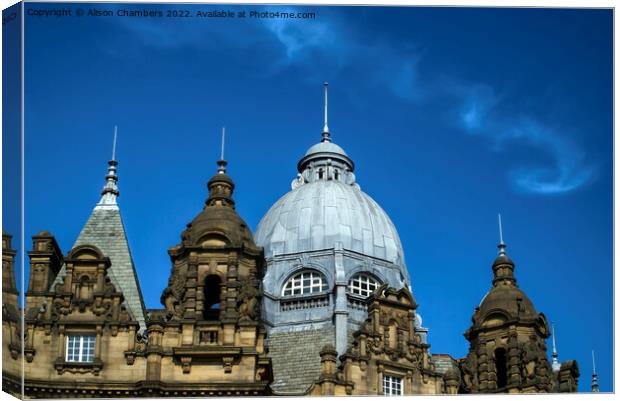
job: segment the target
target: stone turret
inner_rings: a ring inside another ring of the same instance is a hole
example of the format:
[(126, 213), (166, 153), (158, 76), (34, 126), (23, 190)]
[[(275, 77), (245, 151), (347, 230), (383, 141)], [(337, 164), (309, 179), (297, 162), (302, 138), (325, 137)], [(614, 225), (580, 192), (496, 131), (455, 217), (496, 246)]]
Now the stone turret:
[(269, 383), (272, 379), (272, 370), (265, 343), (266, 332), (262, 324), (260, 306), (261, 298), (260, 283), (264, 273), (262, 248), (256, 246), (249, 228), (236, 211), (233, 196), (234, 182), (226, 173), (226, 161), (222, 158), (218, 163), (218, 172), (208, 181), (209, 194), (203, 210), (189, 223), (181, 235), (182, 241), (168, 251), (173, 266), (167, 287), (160, 297), (165, 309), (151, 312), (148, 324), (147, 380), (161, 383), (164, 388), (182, 385), (189, 390), (188, 395), (208, 394), (266, 395), (270, 393)]
[(514, 274), (515, 264), (506, 253), (506, 248), (501, 231), (501, 218), (499, 253), (492, 266), (494, 275), (491, 289), (485, 296), (472, 316), (472, 325), (465, 333), (465, 337), (470, 343), (470, 351), (461, 365), (464, 385), (463, 392), (480, 393), (492, 393), (505, 392), (509, 393), (571, 391), (567, 388), (558, 386), (559, 377), (574, 377), (574, 384), (579, 371), (564, 365), (555, 373), (547, 358), (545, 341), (550, 335), (549, 327), (545, 314), (537, 312), (531, 300), (519, 287)]

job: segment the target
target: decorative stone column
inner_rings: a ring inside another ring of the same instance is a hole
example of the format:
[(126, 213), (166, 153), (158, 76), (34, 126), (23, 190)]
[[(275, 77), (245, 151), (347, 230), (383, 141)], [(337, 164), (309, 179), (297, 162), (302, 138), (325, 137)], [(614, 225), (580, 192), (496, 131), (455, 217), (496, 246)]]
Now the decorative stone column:
[(347, 296), (346, 290), (347, 286), (343, 260), (343, 247), (341, 242), (336, 242), (334, 252), (335, 274), (335, 292), (336, 296), (334, 313), (335, 317), (335, 334), (336, 350), (340, 356), (346, 352), (347, 344), (348, 320), (349, 311), (348, 313)]

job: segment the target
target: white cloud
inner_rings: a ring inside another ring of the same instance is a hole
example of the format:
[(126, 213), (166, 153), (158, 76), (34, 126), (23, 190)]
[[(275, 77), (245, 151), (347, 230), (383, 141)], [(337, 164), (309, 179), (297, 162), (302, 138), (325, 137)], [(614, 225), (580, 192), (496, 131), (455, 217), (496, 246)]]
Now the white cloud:
[[(473, 85), (462, 100), (459, 114), (461, 127), (468, 133), (474, 133), (488, 138), (495, 151), (505, 152), (511, 144), (525, 145), (547, 158), (535, 164), (531, 163), (513, 168), (508, 175), (512, 185), (520, 192), (549, 195), (566, 193), (577, 189), (588, 183), (595, 177), (597, 168), (588, 161), (585, 153), (569, 132), (545, 125), (538, 118), (531, 116), (511, 117), (497, 109), (503, 97), (498, 95), (491, 87), (484, 85)], [(513, 164), (523, 163), (516, 154), (507, 159)]]

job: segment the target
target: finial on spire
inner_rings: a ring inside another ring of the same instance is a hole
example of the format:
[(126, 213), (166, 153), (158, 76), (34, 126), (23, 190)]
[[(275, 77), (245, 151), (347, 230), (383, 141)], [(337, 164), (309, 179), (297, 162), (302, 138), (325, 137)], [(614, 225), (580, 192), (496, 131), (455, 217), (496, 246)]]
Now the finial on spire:
[(113, 143), (112, 156), (111, 160), (116, 160), (115, 157), (116, 146), (117, 136), (117, 127), (115, 124), (114, 129), (114, 134)]
[(595, 361), (594, 350), (592, 350), (593, 373), (592, 376), (592, 382), (591, 386), (592, 392), (600, 392), (598, 383), (598, 379), (596, 371)]
[(114, 128), (114, 134), (112, 154), (112, 158), (108, 163), (108, 172), (105, 178), (105, 182), (101, 194), (102, 196), (99, 202), (94, 209), (116, 209), (118, 208), (116, 200), (120, 194), (117, 185), (118, 177), (116, 173), (118, 163), (115, 159), (117, 136), (117, 125)]
[(506, 244), (504, 243), (502, 225), (501, 214), (498, 213), (499, 233), (500, 238), (500, 242), (498, 246), (499, 250), (499, 255), (505, 255)]
[(552, 370), (555, 371), (559, 371), (561, 366), (561, 365), (558, 360), (558, 355), (556, 346), (555, 331), (555, 322), (552, 322)]
[(225, 127), (222, 127), (221, 149), (221, 156), (217, 163), (218, 167), (218, 170), (217, 170), (219, 174), (224, 174), (226, 173), (226, 169), (227, 163), (224, 158), (225, 138)]
[(331, 141), (330, 136), (328, 125), (328, 84), (327, 80), (324, 84), (324, 126), (322, 136), (322, 142), (329, 142)]

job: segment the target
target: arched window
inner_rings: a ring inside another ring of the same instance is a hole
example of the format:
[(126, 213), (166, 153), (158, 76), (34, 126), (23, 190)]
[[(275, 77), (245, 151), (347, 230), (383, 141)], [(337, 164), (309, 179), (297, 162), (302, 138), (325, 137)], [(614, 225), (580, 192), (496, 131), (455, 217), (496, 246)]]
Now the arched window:
[(504, 388), (507, 384), (507, 362), (506, 353), (505, 349), (501, 348), (497, 348), (494, 353), (495, 355), (495, 359), (497, 382), (497, 388)]
[(220, 286), (221, 280), (218, 275), (210, 275), (205, 278), (204, 287), (204, 293), (203, 316), (205, 320), (215, 320), (219, 319), (220, 305), (220, 294), (221, 290)]
[(366, 297), (370, 296), (380, 285), (380, 282), (376, 280), (373, 276), (363, 273), (359, 273), (354, 276), (350, 279), (348, 288), (350, 293), (361, 296)]
[(287, 281), (283, 288), (282, 295), (284, 296), (313, 294), (327, 291), (328, 288), (327, 283), (323, 275), (315, 271), (304, 271), (293, 276)]

